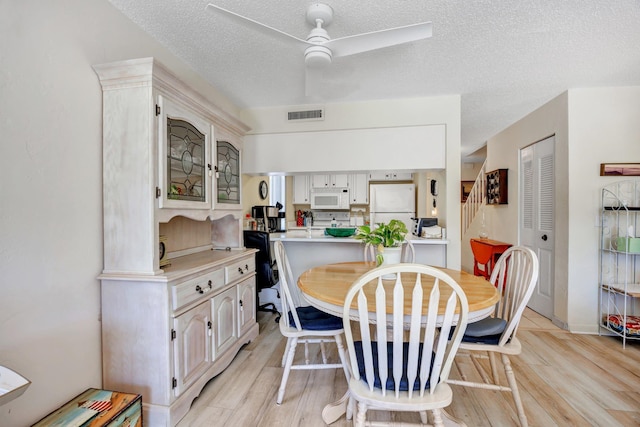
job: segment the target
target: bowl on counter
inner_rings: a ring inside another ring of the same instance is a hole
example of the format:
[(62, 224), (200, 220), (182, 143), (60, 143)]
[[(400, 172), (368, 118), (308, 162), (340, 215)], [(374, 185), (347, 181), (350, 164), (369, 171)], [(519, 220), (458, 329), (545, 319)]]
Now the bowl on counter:
[(346, 228), (333, 227), (329, 228), (325, 228), (325, 234), (328, 235), (335, 237), (349, 237), (355, 234), (356, 230), (356, 228), (350, 228), (352, 227)]

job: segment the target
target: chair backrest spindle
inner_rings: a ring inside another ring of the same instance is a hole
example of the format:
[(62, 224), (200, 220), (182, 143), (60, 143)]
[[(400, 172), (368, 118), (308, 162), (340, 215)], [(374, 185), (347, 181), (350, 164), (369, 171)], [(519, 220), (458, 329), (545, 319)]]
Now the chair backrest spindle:
[[(383, 396), (391, 389), (397, 398), (405, 391), (410, 399), (415, 394), (433, 393), (439, 383), (446, 381), (456, 352), (466, 328), (468, 309), (466, 297), (458, 284), (444, 272), (433, 267), (416, 264), (396, 264), (377, 268), (360, 277), (348, 291), (343, 309), (345, 336), (351, 361), (353, 375), (366, 383), (370, 391), (378, 390)], [(354, 343), (350, 319), (357, 316), (361, 342)], [(375, 341), (371, 336), (369, 330), (370, 323), (375, 323)], [(395, 273), (395, 279), (383, 281), (382, 276)], [(406, 294), (410, 295), (411, 304), (405, 307)], [(453, 324), (457, 324), (450, 340), (449, 335)]]

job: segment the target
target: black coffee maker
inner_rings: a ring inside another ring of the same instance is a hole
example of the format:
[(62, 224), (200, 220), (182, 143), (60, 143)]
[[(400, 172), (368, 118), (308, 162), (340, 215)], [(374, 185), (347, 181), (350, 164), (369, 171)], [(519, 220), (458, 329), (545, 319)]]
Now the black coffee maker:
[(265, 231), (270, 232), (274, 232), (278, 230), (278, 225), (279, 207), (275, 206), (261, 205), (257, 205), (252, 207), (252, 217), (258, 221), (258, 224), (263, 223), (265, 228)]

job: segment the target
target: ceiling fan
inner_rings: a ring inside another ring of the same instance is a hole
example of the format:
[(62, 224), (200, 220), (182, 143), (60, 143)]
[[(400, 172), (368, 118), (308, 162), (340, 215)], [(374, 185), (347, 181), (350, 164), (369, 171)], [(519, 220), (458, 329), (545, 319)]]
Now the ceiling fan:
[(329, 5), (321, 3), (314, 3), (309, 6), (306, 13), (306, 21), (314, 27), (305, 40), (244, 16), (210, 3), (206, 7), (220, 12), (246, 25), (252, 26), (273, 36), (280, 37), (297, 45), (304, 54), (306, 77), (306, 85), (305, 92), (307, 96), (319, 93), (321, 80), (324, 70), (332, 63), (332, 58), (347, 56), (432, 37), (432, 22), (425, 22), (338, 38), (332, 40), (325, 29), (333, 20), (333, 9)]

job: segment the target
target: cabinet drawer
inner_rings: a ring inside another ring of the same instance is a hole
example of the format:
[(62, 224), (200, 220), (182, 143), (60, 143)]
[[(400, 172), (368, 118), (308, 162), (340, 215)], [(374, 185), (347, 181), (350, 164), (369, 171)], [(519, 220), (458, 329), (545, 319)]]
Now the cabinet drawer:
[(229, 265), (225, 267), (226, 277), (226, 283), (228, 284), (239, 279), (246, 277), (251, 274), (255, 271), (255, 257), (252, 253), (251, 257), (244, 258)]
[(172, 306), (173, 310), (177, 310), (185, 305), (197, 300), (206, 294), (217, 290), (225, 285), (225, 272), (222, 268), (197, 278), (183, 282), (172, 287)]

